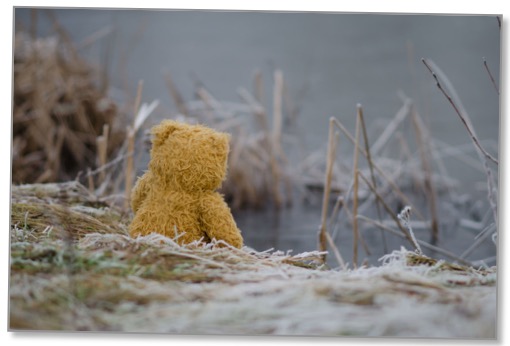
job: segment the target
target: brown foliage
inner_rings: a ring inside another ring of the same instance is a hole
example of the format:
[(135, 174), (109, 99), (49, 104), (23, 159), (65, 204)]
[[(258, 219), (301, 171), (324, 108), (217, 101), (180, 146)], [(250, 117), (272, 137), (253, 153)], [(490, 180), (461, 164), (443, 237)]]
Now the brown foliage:
[(22, 183), (64, 181), (75, 178), (79, 172), (98, 165), (97, 137), (103, 134), (103, 128), (106, 124), (111, 132), (108, 136), (107, 158), (112, 157), (124, 138), (124, 130), (116, 128), (113, 123), (117, 115), (116, 106), (95, 83), (100, 77), (89, 64), (80, 58), (75, 48), (69, 42), (55, 37), (32, 39), (22, 31), (15, 35), (14, 56), (13, 111), (13, 164), (12, 181), (17, 184)]

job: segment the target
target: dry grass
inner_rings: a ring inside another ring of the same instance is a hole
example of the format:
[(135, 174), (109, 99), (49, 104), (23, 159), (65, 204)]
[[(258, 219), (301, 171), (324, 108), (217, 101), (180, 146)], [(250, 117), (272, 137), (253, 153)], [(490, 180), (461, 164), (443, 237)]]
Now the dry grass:
[(81, 172), (100, 166), (116, 155), (117, 150), (124, 139), (124, 130), (118, 126), (119, 114), (115, 105), (95, 82), (101, 79), (97, 72), (86, 62), (77, 55), (75, 47), (62, 36), (33, 39), (24, 32), (17, 32), (15, 36), (14, 49), (14, 90), (13, 113), (13, 183), (24, 183), (64, 181), (73, 179)]
[[(320, 251), (291, 256), (282, 252), (258, 252), (246, 247), (239, 249), (200, 243), (179, 246), (174, 240), (155, 234), (134, 239), (127, 236), (124, 230), (127, 220), (120, 218), (116, 211), (105, 207), (84, 186), (64, 184), (28, 185), (13, 189), (14, 203), (33, 205), (44, 203), (48, 206), (25, 214), (24, 222), (13, 219), (11, 223), (10, 298), (9, 329), (14, 330), (115, 331), (196, 334), (238, 334), (384, 336), (495, 338), (496, 312), (496, 269), (479, 270), (434, 259), (404, 250), (396, 251), (382, 259), (382, 266), (338, 271), (328, 269), (321, 264)], [(59, 232), (39, 231), (54, 228), (55, 209), (47, 207), (56, 205), (74, 211), (68, 214), (70, 227), (63, 226)]]

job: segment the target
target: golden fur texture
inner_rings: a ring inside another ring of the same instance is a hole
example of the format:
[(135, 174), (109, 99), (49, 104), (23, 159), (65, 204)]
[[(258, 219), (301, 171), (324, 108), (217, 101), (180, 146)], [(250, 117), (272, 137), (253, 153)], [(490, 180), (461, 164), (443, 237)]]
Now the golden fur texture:
[(243, 239), (229, 209), (222, 196), (214, 190), (219, 188), (226, 175), (229, 146), (229, 135), (201, 125), (191, 125), (169, 120), (165, 120), (151, 130), (153, 137), (149, 170), (137, 181), (131, 196), (131, 203), (135, 216), (129, 227), (131, 236), (145, 235), (155, 232), (171, 237), (182, 234), (177, 241), (183, 244), (201, 239), (209, 243), (212, 239), (223, 240), (238, 248), (242, 247)]

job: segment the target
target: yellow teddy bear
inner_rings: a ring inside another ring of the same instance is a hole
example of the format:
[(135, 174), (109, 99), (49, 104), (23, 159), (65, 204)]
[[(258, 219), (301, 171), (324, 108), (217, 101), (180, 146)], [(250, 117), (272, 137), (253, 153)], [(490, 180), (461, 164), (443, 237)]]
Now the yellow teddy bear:
[(178, 234), (182, 234), (178, 239), (179, 244), (184, 244), (201, 239), (205, 242), (209, 242), (213, 239), (222, 240), (237, 248), (242, 248), (243, 239), (230, 211), (222, 196), (214, 190), (219, 188), (226, 175), (229, 146), (229, 135), (201, 125), (192, 125), (169, 120), (165, 120), (151, 129), (153, 137), (149, 170), (137, 181), (131, 196), (131, 203), (135, 216), (129, 227), (130, 236), (146, 235), (155, 232), (173, 238)]

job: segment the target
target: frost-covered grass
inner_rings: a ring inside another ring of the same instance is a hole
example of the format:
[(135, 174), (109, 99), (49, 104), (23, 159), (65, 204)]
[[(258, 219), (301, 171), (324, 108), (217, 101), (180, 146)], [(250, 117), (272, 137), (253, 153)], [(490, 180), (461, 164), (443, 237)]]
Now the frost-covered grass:
[[(172, 239), (155, 234), (135, 239), (130, 238), (125, 231), (126, 217), (95, 200), (78, 186), (67, 186), (64, 194), (61, 184), (18, 187), (13, 188), (11, 235), (10, 303), (10, 330), (76, 330), (175, 333), (192, 334), (243, 334), (385, 336), (496, 338), (496, 267), (480, 270), (436, 260), (402, 249), (382, 258), (380, 266), (347, 270), (332, 270), (320, 265), (320, 252), (309, 252), (292, 256), (283, 252), (258, 252), (246, 247), (240, 250), (215, 244), (194, 243), (181, 247)], [(60, 215), (66, 215), (65, 222), (57, 225)], [(20, 212), (20, 204), (28, 206)]]

